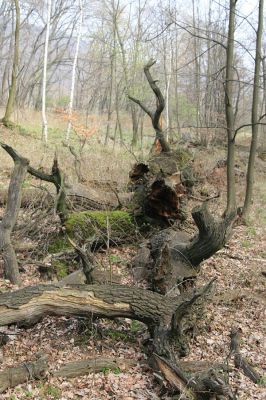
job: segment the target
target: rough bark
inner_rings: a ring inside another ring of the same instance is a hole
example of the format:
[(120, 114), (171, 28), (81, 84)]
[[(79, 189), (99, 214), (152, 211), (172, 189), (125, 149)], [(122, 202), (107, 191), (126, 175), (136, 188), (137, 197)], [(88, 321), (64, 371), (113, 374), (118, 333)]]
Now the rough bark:
[(8, 152), (14, 160), (14, 168), (11, 177), (8, 192), (8, 198), (6, 207), (0, 226), (0, 249), (4, 262), (4, 269), (6, 278), (10, 280), (12, 283), (20, 285), (21, 283), (16, 255), (11, 242), (11, 234), (15, 225), (20, 207), (21, 199), (21, 187), (27, 172), (28, 164), (28, 160), (19, 156), (12, 148), (2, 143), (1, 144), (2, 148)]
[[(65, 187), (64, 176), (62, 172), (59, 167), (57, 157), (55, 156), (53, 165), (52, 170), (50, 175), (43, 172), (44, 171), (37, 170), (30, 166), (27, 160), (27, 171), (32, 175), (39, 179), (49, 182), (53, 183), (56, 189), (57, 197), (55, 203), (55, 207), (56, 211), (60, 218), (63, 223), (67, 217), (66, 194)], [(25, 159), (20, 155), (10, 146), (1, 143), (2, 146), (8, 153), (13, 159), (13, 160), (18, 162), (23, 163)]]
[(230, 0), (229, 22), (228, 31), (228, 36), (226, 52), (226, 78), (224, 88), (225, 86), (225, 106), (226, 114), (227, 136), (227, 205), (226, 214), (230, 215), (232, 213), (236, 213), (236, 200), (235, 177), (235, 147), (234, 136), (235, 118), (233, 106), (233, 90), (234, 68), (234, 44), (235, 22), (236, 0)]
[(156, 99), (156, 109), (154, 113), (146, 107), (141, 101), (131, 96), (128, 96), (130, 100), (134, 101), (135, 103), (139, 105), (142, 109), (151, 119), (153, 127), (156, 133), (156, 141), (159, 142), (163, 152), (170, 152), (170, 147), (166, 140), (162, 129), (161, 122), (160, 118), (165, 106), (165, 101), (160, 89), (157, 85), (156, 81), (151, 77), (150, 68), (157, 62), (154, 60), (150, 60), (144, 67), (144, 72), (148, 82), (151, 88), (155, 95)]
[(66, 220), (67, 216), (66, 196), (64, 176), (62, 172), (59, 167), (57, 157), (55, 156), (52, 168), (51, 174), (46, 174), (39, 170), (37, 170), (30, 166), (28, 166), (28, 172), (35, 177), (45, 181), (53, 183), (56, 189), (57, 196), (55, 202), (55, 209), (62, 223)]
[(133, 265), (135, 272), (135, 276), (146, 280), (150, 283), (153, 290), (160, 293), (173, 295), (179, 293), (185, 283), (190, 280), (195, 278), (199, 271), (199, 266), (202, 261), (210, 257), (216, 252), (223, 247), (231, 233), (233, 218), (227, 219), (215, 220), (209, 212), (207, 206), (207, 202), (193, 209), (192, 215), (199, 232), (192, 240), (184, 233), (170, 229), (166, 229), (156, 234), (143, 244), (138, 254), (134, 260)]
[(170, 358), (174, 356), (174, 348), (179, 354), (184, 354), (184, 344), (187, 339), (186, 334), (187, 322), (199, 303), (209, 292), (212, 286), (212, 282), (197, 292), (174, 298), (163, 297), (159, 294), (137, 288), (118, 285), (75, 285), (66, 287), (62, 285), (41, 285), (24, 288), (13, 292), (0, 294), (0, 326), (17, 323), (21, 326), (30, 326), (38, 321), (46, 315), (69, 316), (88, 316), (92, 315), (100, 317), (111, 318), (122, 317), (129, 318), (143, 322), (148, 326), (153, 339), (152, 351)]

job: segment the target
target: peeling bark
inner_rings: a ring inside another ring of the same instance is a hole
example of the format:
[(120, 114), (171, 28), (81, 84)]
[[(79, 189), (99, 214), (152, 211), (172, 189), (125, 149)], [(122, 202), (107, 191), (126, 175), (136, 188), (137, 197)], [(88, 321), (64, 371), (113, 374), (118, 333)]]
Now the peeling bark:
[(95, 316), (109, 318), (123, 317), (141, 321), (147, 325), (154, 341), (151, 350), (170, 358), (174, 347), (179, 354), (184, 354), (184, 348), (186, 340), (187, 327), (192, 314), (200, 301), (211, 291), (212, 282), (196, 292), (173, 298), (169, 298), (146, 290), (118, 285), (79, 285), (65, 286), (61, 284), (53, 285), (41, 285), (24, 288), (13, 292), (0, 294), (0, 326), (18, 323), (21, 327), (35, 324), (46, 315), (67, 316)]

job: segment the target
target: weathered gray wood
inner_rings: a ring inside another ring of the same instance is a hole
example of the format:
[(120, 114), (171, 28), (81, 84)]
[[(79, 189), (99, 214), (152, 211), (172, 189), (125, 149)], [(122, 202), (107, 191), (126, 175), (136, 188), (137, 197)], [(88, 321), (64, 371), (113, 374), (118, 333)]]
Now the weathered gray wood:
[(244, 357), (242, 355), (240, 351), (240, 347), (241, 333), (242, 333), (241, 329), (232, 329), (231, 333), (230, 334), (231, 339), (230, 348), (230, 353), (229, 358), (232, 354), (234, 357), (234, 363), (236, 368), (241, 369), (242, 369), (244, 374), (253, 382), (255, 383), (255, 384), (260, 382), (261, 376), (255, 369), (248, 360)]
[(16, 367), (8, 368), (0, 372), (0, 393), (2, 393), (9, 388), (14, 387), (18, 385), (34, 379), (39, 379), (44, 378), (45, 374), (47, 370), (47, 359), (44, 357), (39, 357), (36, 361), (32, 362), (26, 362)]
[(186, 280), (195, 278), (199, 271), (200, 262), (210, 257), (223, 247), (229, 237), (232, 230), (233, 219), (214, 219), (208, 210), (206, 202), (202, 206), (196, 207), (192, 210), (192, 215), (199, 232), (191, 239), (184, 233), (171, 229), (165, 229), (151, 237), (144, 245), (133, 263), (133, 267), (138, 268), (140, 273), (140, 268), (145, 269), (146, 278), (150, 283), (153, 290), (163, 294), (174, 295)]
[[(183, 322), (200, 299), (204, 297), (213, 284), (211, 282), (196, 293), (192, 292), (184, 297), (180, 296), (173, 298), (166, 297), (143, 289), (118, 285), (82, 285), (64, 286), (60, 284), (41, 285), (28, 287), (15, 291), (0, 294), (0, 326), (18, 323), (22, 326), (33, 325), (46, 315), (69, 316), (94, 316), (110, 318), (123, 317), (141, 321), (148, 326), (153, 339), (153, 346), (158, 354), (171, 356), (173, 342), (176, 347), (176, 351), (182, 354), (186, 332), (183, 328)], [(184, 326), (188, 326), (186, 321)]]
[(14, 168), (11, 177), (8, 192), (8, 198), (6, 208), (1, 222), (0, 223), (0, 249), (4, 262), (4, 269), (6, 278), (10, 280), (12, 283), (20, 285), (21, 283), (16, 255), (11, 242), (11, 234), (16, 222), (21, 202), (21, 192), (22, 184), (26, 175), (28, 166), (28, 160), (19, 156), (10, 146), (1, 143), (2, 148), (10, 154), (14, 161)]
[(94, 358), (90, 359), (80, 360), (68, 363), (64, 365), (58, 370), (53, 372), (53, 375), (62, 377), (71, 378), (88, 374), (93, 373), (97, 373), (105, 371), (106, 369), (110, 370), (114, 370), (118, 368), (124, 369), (126, 368), (128, 369), (136, 366), (137, 362), (133, 360), (129, 360), (118, 358)]

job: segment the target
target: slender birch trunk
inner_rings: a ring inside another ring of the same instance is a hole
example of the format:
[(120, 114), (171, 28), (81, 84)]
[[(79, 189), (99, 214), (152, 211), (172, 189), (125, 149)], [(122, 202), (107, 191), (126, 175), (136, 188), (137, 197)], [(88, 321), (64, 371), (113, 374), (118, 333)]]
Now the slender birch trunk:
[(51, 8), (52, 4), (52, 0), (48, 0), (47, 5), (48, 6), (47, 13), (46, 34), (45, 40), (44, 57), (43, 73), (42, 92), (42, 138), (46, 144), (48, 141), (48, 126), (46, 114), (46, 97), (47, 75), (47, 70), (48, 52), (49, 38), (50, 30)]
[(79, 16), (78, 29), (77, 40), (76, 49), (73, 62), (72, 73), (72, 78), (71, 87), (70, 98), (68, 114), (68, 124), (66, 134), (66, 139), (67, 143), (69, 141), (72, 124), (71, 120), (73, 107), (74, 95), (75, 91), (76, 75), (76, 70), (79, 52), (80, 42), (82, 29), (83, 19), (83, 4), (82, 0), (79, 0)]
[(259, 102), (259, 94), (260, 74), (262, 42), (263, 26), (263, 16), (264, 0), (259, 0), (259, 8), (258, 23), (256, 41), (255, 69), (254, 74), (253, 92), (252, 109), (252, 136), (249, 157), (248, 167), (246, 181), (246, 191), (244, 204), (243, 211), (243, 218), (247, 217), (251, 206), (252, 200), (254, 181), (254, 173), (255, 161), (258, 138), (259, 124), (258, 126), (259, 118), (258, 114)]

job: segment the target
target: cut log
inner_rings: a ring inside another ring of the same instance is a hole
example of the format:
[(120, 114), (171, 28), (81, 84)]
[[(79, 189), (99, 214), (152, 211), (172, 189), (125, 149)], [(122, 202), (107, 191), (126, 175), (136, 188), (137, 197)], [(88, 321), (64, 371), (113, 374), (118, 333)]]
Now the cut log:
[(209, 292), (212, 285), (212, 282), (196, 293), (192, 293), (184, 297), (168, 298), (146, 290), (118, 285), (81, 285), (65, 287), (59, 284), (55, 285), (41, 285), (24, 288), (13, 292), (0, 294), (0, 326), (17, 323), (21, 326), (33, 325), (46, 315), (69, 316), (94, 316), (110, 318), (123, 317), (141, 321), (148, 326), (153, 338), (153, 347), (157, 353), (171, 357), (173, 344), (181, 355), (184, 351), (184, 344), (186, 332), (186, 316), (190, 319), (190, 315), (194, 306), (196, 307), (199, 300)]
[(133, 261), (133, 269), (137, 268), (141, 276), (141, 267), (145, 272), (146, 278), (154, 291), (164, 294), (175, 295), (177, 291), (183, 288), (183, 283), (187, 281), (195, 278), (199, 271), (199, 266), (202, 261), (210, 257), (217, 251), (223, 247), (231, 233), (232, 228), (233, 218), (227, 219), (215, 220), (208, 211), (207, 202), (201, 206), (193, 209), (192, 214), (194, 220), (199, 231), (197, 235), (191, 239), (183, 233), (172, 229), (166, 229), (152, 236), (150, 240), (144, 243), (141, 250)]
[(39, 357), (36, 361), (32, 362), (26, 362), (16, 367), (8, 368), (0, 372), (0, 393), (2, 393), (9, 388), (14, 387), (18, 385), (34, 379), (43, 379), (47, 371), (47, 359), (44, 357)]

